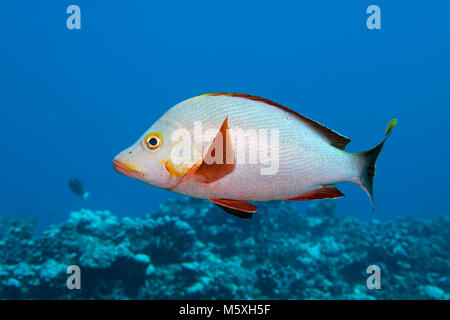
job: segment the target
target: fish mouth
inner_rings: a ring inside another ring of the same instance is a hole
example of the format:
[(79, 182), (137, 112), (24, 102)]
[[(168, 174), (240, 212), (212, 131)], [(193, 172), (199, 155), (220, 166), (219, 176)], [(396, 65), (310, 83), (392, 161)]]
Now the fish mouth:
[(118, 160), (114, 159), (113, 162), (113, 167), (116, 171), (129, 177), (138, 179), (144, 177), (144, 174), (143, 174), (138, 170), (133, 167)]

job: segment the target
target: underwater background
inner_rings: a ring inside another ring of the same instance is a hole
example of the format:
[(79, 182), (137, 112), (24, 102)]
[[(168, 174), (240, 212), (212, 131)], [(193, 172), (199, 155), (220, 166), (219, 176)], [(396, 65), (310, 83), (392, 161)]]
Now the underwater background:
[[(0, 299), (120, 298), (159, 299), (171, 298), (396, 299), (448, 299), (450, 295), (450, 207), (447, 162), (450, 155), (448, 121), (450, 117), (450, 27), (447, 21), (450, 3), (443, 0), (425, 4), (419, 1), (317, 1), (310, 3), (287, 1), (168, 2), (120, 1), (79, 1), (74, 2), (48, 1), (40, 3), (5, 2), (0, 11), (0, 132), (2, 139), (0, 163)], [(375, 179), (375, 216), (365, 193), (357, 185), (337, 184), (347, 197), (338, 200), (297, 203), (277, 202), (263, 203), (254, 218), (244, 222), (215, 208), (207, 201), (187, 198), (137, 182), (112, 170), (112, 157), (131, 144), (170, 107), (190, 97), (212, 92), (239, 92), (271, 99), (323, 124), (353, 140), (346, 149), (355, 153), (375, 146), (382, 138), (387, 121), (397, 117), (400, 123), (380, 154)], [(66, 268), (73, 263), (82, 268), (82, 290), (66, 289)], [(366, 268), (374, 263), (382, 269), (382, 290), (368, 290)], [(67, 7), (73, 3), (81, 7), (81, 31), (66, 28)], [(366, 7), (374, 4), (381, 8), (381, 30), (368, 30)], [(82, 181), (90, 195), (86, 200), (72, 193), (67, 184), (74, 176)]]

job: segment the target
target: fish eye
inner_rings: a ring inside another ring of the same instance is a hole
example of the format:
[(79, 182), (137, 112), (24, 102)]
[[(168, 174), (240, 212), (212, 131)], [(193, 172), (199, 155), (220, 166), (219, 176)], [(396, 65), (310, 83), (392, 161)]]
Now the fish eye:
[(150, 150), (154, 150), (160, 147), (162, 140), (162, 135), (157, 132), (152, 132), (145, 138), (145, 142), (147, 146)]

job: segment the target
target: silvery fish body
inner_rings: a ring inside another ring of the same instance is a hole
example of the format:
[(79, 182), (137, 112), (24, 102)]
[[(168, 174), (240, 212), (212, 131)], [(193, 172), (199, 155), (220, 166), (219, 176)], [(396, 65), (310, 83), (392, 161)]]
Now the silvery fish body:
[[(288, 199), (315, 189), (319, 186), (345, 181), (355, 181), (359, 180), (360, 166), (357, 157), (331, 145), (327, 137), (312, 128), (308, 122), (284, 110), (264, 102), (245, 98), (222, 95), (210, 96), (206, 95), (187, 100), (170, 109), (163, 117), (182, 123), (194, 135), (194, 122), (200, 120), (204, 130), (213, 129), (218, 130), (227, 116), (233, 141), (239, 141), (246, 152), (245, 163), (236, 163), (235, 169), (223, 178), (208, 184), (200, 183), (189, 179), (177, 185), (173, 190), (187, 195), (205, 198), (226, 198), (238, 200), (260, 201)], [(255, 142), (252, 138), (252, 132), (256, 133), (256, 156), (258, 161), (255, 165), (250, 163), (250, 152), (255, 152)], [(266, 155), (270, 161), (263, 162), (260, 155)], [(261, 138), (264, 129), (267, 133), (265, 141)], [(279, 139), (278, 147), (273, 143), (272, 139)], [(206, 141), (201, 149), (207, 150)]]
[(218, 93), (203, 95), (186, 100), (169, 109), (133, 146), (125, 150), (115, 158), (115, 168), (120, 172), (156, 186), (194, 197), (209, 199), (223, 208), (248, 212), (257, 209), (244, 201), (299, 200), (333, 198), (344, 196), (333, 184), (340, 182), (351, 182), (359, 184), (372, 198), (372, 184), (375, 162), (384, 142), (396, 124), (396, 119), (389, 122), (385, 138), (378, 146), (366, 152), (350, 153), (343, 150), (350, 140), (316, 122), (272, 101), (254, 96), (240, 94)]

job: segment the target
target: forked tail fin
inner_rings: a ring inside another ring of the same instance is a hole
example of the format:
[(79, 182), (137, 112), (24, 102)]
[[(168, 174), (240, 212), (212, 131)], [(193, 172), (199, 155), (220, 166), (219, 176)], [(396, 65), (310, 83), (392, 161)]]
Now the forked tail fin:
[(372, 149), (362, 152), (356, 154), (360, 158), (362, 165), (362, 170), (360, 178), (358, 184), (365, 190), (369, 197), (372, 205), (373, 210), (375, 211), (373, 193), (373, 181), (375, 173), (375, 165), (379, 154), (385, 142), (390, 135), (397, 124), (397, 119), (392, 119), (388, 124), (385, 131), (385, 136), (383, 140), (377, 146)]

